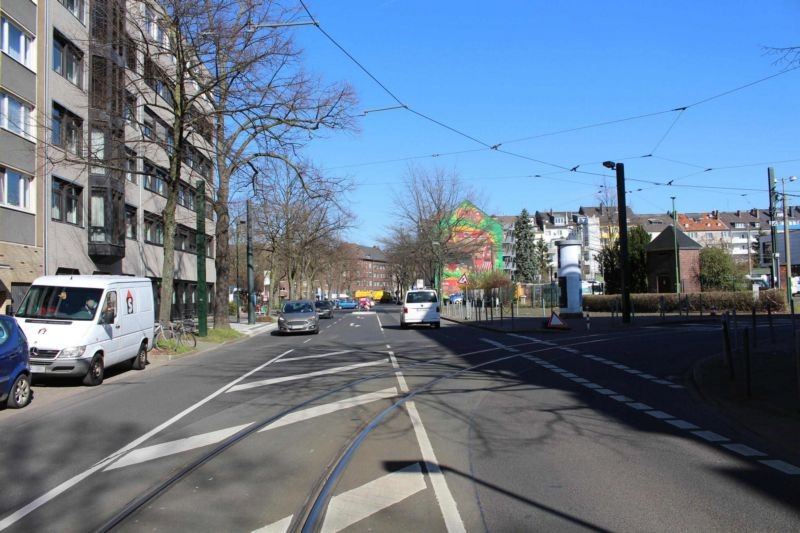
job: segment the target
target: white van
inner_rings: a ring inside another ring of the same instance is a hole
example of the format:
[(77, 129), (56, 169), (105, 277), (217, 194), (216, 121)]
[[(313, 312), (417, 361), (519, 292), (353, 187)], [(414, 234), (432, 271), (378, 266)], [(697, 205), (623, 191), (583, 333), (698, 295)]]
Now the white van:
[(136, 370), (143, 370), (147, 362), (147, 349), (152, 345), (155, 319), (152, 286), (150, 279), (121, 276), (91, 275), (56, 275), (37, 278), (29, 289), (14, 316), (28, 339), (32, 376), (70, 376), (83, 377), (84, 384), (94, 386), (103, 382), (104, 368), (128, 361)]
[(401, 328), (405, 329), (411, 324), (429, 324), (436, 328), (440, 328), (440, 308), (436, 290), (410, 290), (406, 294), (402, 310), (400, 322)]

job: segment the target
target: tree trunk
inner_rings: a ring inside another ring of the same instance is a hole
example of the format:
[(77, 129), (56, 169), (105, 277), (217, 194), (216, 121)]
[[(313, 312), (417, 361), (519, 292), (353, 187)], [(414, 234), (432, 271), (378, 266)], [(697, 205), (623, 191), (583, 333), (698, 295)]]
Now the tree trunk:
[[(171, 184), (168, 188), (167, 202), (163, 213), (164, 231), (164, 238), (161, 289), (161, 296), (158, 316), (160, 321), (170, 321), (174, 287), (173, 289), (175, 266), (175, 257), (174, 242), (176, 227), (175, 212), (177, 203), (178, 187)], [(174, 176), (172, 167), (170, 170), (170, 176)], [(172, 160), (171, 167), (176, 163)]]

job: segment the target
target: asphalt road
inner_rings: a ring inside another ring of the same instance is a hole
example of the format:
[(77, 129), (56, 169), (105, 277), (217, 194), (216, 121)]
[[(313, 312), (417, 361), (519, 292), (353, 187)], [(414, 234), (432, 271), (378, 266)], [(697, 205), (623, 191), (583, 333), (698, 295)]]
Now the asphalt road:
[(399, 307), (387, 305), (366, 314), (343, 311), (323, 322), (320, 335), (277, 336), (266, 334), (142, 371), (122, 372), (97, 388), (62, 386), (22, 411), (0, 411), (0, 531), (168, 530), (173, 531), (506, 531), (555, 530), (674, 531), (794, 531), (800, 521), (800, 468), (765, 442), (728, 424), (696, 397), (687, 375), (696, 359), (719, 349), (718, 328), (678, 325), (605, 333), (501, 334), (443, 322), (441, 329), (399, 329)]

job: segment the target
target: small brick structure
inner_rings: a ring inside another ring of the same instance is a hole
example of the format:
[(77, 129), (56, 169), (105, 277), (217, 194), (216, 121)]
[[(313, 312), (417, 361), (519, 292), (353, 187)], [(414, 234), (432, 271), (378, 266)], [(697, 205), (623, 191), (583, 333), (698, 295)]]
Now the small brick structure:
[[(671, 224), (646, 246), (647, 262), (648, 293), (676, 293), (675, 270), (675, 237), (674, 228)], [(700, 292), (701, 288), (699, 279), (700, 265), (700, 252), (702, 246), (678, 229), (677, 240), (681, 287), (681, 292), (686, 293)]]

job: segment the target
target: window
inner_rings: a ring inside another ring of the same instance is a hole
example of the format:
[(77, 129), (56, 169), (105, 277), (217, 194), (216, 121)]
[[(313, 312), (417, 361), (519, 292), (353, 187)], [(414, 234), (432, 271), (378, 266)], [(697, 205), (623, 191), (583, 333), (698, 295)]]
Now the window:
[(30, 198), (32, 177), (17, 172), (0, 166), (0, 205), (8, 206), (25, 209), (31, 209), (31, 200)]
[(135, 207), (125, 205), (125, 235), (127, 239), (137, 240), (137, 210)]
[(105, 160), (105, 154), (106, 134), (104, 130), (98, 127), (94, 126), (91, 128), (90, 139), (90, 160), (94, 163), (91, 167), (91, 174), (105, 175), (105, 168), (103, 164)]
[(53, 56), (53, 70), (78, 87), (82, 87), (82, 52), (72, 43), (58, 33), (54, 33)]
[(144, 81), (150, 88), (170, 105), (173, 104), (172, 92), (173, 88), (171, 84), (167, 82), (168, 78), (166, 74), (147, 56), (144, 62)]
[(80, 226), (83, 222), (82, 217), (82, 187), (66, 181), (59, 178), (53, 177), (52, 183), (51, 204), (51, 218), (54, 220)]
[(125, 37), (125, 59), (126, 67), (131, 70), (136, 71), (137, 61), (137, 49), (135, 41), (127, 34)]
[(79, 20), (83, 22), (83, 10), (84, 4), (83, 0), (58, 0), (62, 5)]
[(53, 145), (58, 146), (71, 153), (79, 155), (81, 151), (82, 141), (82, 119), (67, 110), (54, 102), (52, 110), (52, 116), (51, 125), (52, 137), (51, 141)]
[(183, 206), (189, 209), (194, 210), (195, 205), (194, 200), (194, 196), (195, 192), (193, 188), (186, 184), (180, 183), (178, 193), (178, 204)]
[(132, 183), (137, 183), (138, 166), (137, 163), (137, 156), (136, 152), (128, 148), (125, 149), (126, 155), (125, 172), (126, 180)]
[(4, 93), (0, 93), (0, 127), (24, 137), (29, 140), (34, 140), (32, 132), (32, 124), (33, 108), (27, 104), (20, 101), (11, 96)]
[(164, 241), (164, 232), (163, 221), (160, 216), (146, 212), (144, 217), (145, 233), (145, 242), (152, 244), (163, 245)]
[(155, 12), (151, 7), (147, 6), (145, 9), (145, 32), (158, 43), (161, 44), (164, 40), (164, 34), (162, 29), (158, 24)]
[(150, 139), (155, 139), (155, 132), (156, 118), (154, 114), (149, 109), (145, 109), (145, 113), (143, 122), (142, 127), (142, 132), (144, 137)]
[(20, 63), (31, 69), (34, 67), (35, 50), (33, 44), (33, 38), (6, 18), (2, 17), (0, 29), (2, 30), (2, 51)]
[(137, 123), (137, 98), (135, 94), (125, 91), (124, 104), (123, 116), (126, 121), (133, 124)]
[(107, 236), (106, 219), (105, 215), (106, 207), (106, 190), (98, 188), (91, 191), (89, 216), (90, 214), (90, 242), (108, 242)]
[(166, 170), (156, 166), (148, 161), (145, 161), (144, 166), (144, 187), (149, 190), (157, 193), (165, 197), (167, 193), (167, 184), (168, 174)]
[(92, 107), (100, 109), (104, 108), (108, 100), (107, 87), (109, 81), (107, 70), (107, 60), (101, 56), (93, 55), (91, 58), (91, 81), (90, 100)]
[(206, 257), (209, 258), (213, 258), (214, 256), (214, 237), (210, 235), (206, 235)]

